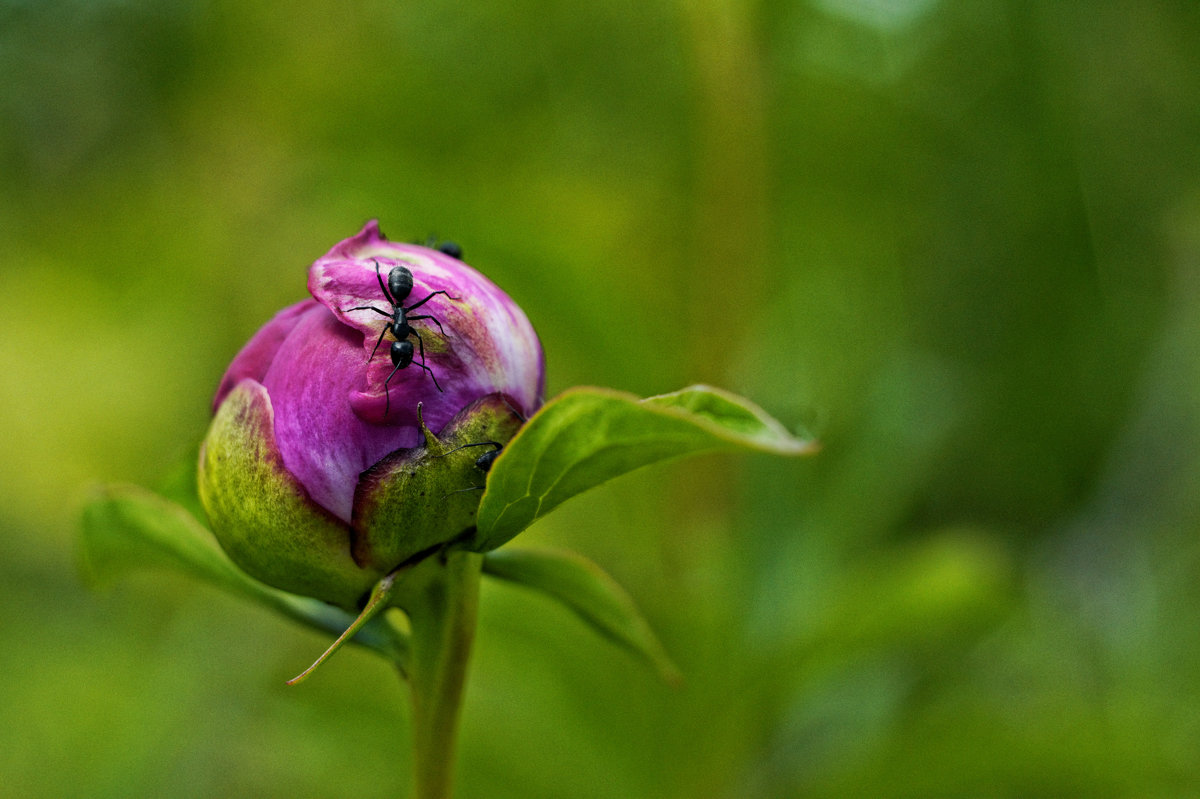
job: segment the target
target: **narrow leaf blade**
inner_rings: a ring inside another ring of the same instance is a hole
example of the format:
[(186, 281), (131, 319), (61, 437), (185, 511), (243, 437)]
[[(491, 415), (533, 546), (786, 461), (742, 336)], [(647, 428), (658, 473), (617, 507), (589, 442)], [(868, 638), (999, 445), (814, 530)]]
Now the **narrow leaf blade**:
[(521, 428), (493, 465), (479, 509), (473, 549), (487, 551), (499, 547), (563, 501), (618, 476), (661, 460), (709, 451), (748, 449), (782, 455), (799, 455), (816, 451), (816, 442), (791, 435), (780, 423), (743, 398), (710, 387), (694, 386), (681, 391), (641, 400), (627, 393), (595, 388), (575, 388), (550, 401)]
[(590, 560), (571, 552), (507, 548), (484, 555), (484, 574), (534, 589), (558, 601), (573, 611), (599, 633), (648, 662), (666, 682), (677, 684), (681, 678), (679, 671), (630, 597), (617, 582)]
[[(248, 576), (234, 565), (219, 548), (206, 528), (181, 506), (135, 484), (101, 486), (84, 510), (82, 528), (82, 557), (85, 573), (96, 582), (107, 582), (137, 569), (166, 569), (184, 573), (230, 592), (253, 600), (323, 633), (341, 634), (353, 623), (354, 617), (324, 602), (274, 589)], [(359, 630), (353, 641), (402, 664), (408, 648), (403, 634), (379, 617)]]
[(90, 577), (105, 582), (139, 568), (165, 568), (186, 573), (216, 584), (240, 589), (242, 582), (251, 579), (239, 572), (217, 547), (204, 527), (181, 506), (146, 489), (131, 485), (100, 486), (91, 502), (84, 508), (82, 537), (84, 565)]

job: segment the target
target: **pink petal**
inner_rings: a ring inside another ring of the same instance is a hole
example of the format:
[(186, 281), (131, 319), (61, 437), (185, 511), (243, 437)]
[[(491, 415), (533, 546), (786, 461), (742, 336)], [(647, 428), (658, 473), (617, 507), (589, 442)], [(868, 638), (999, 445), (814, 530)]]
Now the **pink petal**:
[(261, 383), (278, 350), (305, 312), (320, 306), (313, 300), (307, 299), (280, 311), (247, 342), (232, 361), (219, 385), (212, 406), (214, 413), (226, 396), (238, 382), (247, 377)]
[(366, 423), (351, 409), (350, 396), (362, 387), (365, 363), (359, 333), (339, 323), (326, 308), (314, 302), (287, 336), (262, 381), (270, 395), (275, 413), (276, 442), (286, 467), (308, 491), (313, 500), (346, 522), (350, 522), (355, 487), (360, 473), (397, 448), (415, 446), (419, 437), (415, 427), (383, 426)]

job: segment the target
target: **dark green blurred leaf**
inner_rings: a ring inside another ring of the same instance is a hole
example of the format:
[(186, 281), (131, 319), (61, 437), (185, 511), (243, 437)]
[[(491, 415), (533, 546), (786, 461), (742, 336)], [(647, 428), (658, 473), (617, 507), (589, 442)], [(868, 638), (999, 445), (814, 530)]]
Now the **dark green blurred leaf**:
[[(251, 578), (235, 566), (220, 550), (205, 527), (180, 506), (137, 485), (110, 485), (99, 488), (96, 497), (83, 509), (82, 556), (86, 574), (98, 581), (109, 581), (135, 569), (162, 568), (183, 572), (230, 592), (250, 599), (325, 633), (342, 634), (354, 621), (354, 617), (323, 602), (273, 589)], [(403, 662), (407, 649), (406, 638), (383, 619), (377, 618), (360, 630), (353, 640), (399, 663)]]
[(498, 547), (565, 500), (613, 478), (661, 460), (708, 451), (749, 449), (783, 455), (797, 455), (814, 452), (817, 444), (791, 435), (783, 426), (747, 400), (711, 387), (698, 386), (643, 400), (618, 391), (588, 387), (571, 389), (541, 408), (506, 447), (491, 470), (478, 516), (478, 536), (473, 546), (482, 552)]
[(189, 447), (183, 455), (169, 467), (161, 479), (151, 486), (157, 494), (179, 505), (188, 513), (196, 519), (205, 519), (205, 512), (199, 498), (197, 477), (199, 456), (199, 443)]
[(574, 612), (602, 635), (644, 659), (668, 682), (677, 683), (682, 678), (679, 671), (630, 597), (616, 581), (590, 560), (571, 552), (519, 549), (510, 548), (487, 553), (484, 560), (484, 574), (537, 590), (557, 600)]

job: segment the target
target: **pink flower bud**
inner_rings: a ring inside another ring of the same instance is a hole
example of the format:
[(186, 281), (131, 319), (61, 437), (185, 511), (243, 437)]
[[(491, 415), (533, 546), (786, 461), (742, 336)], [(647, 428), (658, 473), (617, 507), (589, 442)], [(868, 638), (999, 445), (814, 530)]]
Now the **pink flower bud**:
[[(470, 529), (479, 491), (484, 475), (470, 472), (480, 449), (442, 455), (453, 447), (485, 441), (505, 443), (542, 402), (545, 369), (542, 348), (525, 314), (497, 286), (463, 262), (431, 248), (387, 241), (373, 220), (356, 236), (338, 244), (309, 268), (308, 287), (314, 298), (283, 309), (252, 338), (230, 364), (214, 399), (215, 417), (201, 454), (200, 489), (216, 537), (245, 571), (274, 586), (352, 607), (376, 579), (428, 547), (453, 539)], [(427, 429), (441, 433), (441, 441), (425, 439), (418, 424), (418, 405)], [(379, 476), (385, 472), (412, 484), (411, 491)]]

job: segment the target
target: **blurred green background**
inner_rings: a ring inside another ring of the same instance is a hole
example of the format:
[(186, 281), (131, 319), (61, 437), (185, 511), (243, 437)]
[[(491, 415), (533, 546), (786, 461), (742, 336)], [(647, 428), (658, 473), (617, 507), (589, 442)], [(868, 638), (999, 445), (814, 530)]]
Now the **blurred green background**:
[(299, 689), (284, 686), (328, 641), (175, 574), (142, 574), (95, 593), (76, 572), (77, 513), (94, 481), (155, 483), (203, 437), (212, 392), (231, 355), (276, 309), (303, 296), (306, 265), (375, 216), (393, 239), (448, 237), (527, 309), (548, 350), (549, 392), (591, 383), (650, 395), (705, 380), (750, 396), (793, 428), (817, 432), (825, 450), (802, 463), (759, 456), (702, 458), (625, 477), (561, 508), (517, 543), (571, 547), (602, 563), (632, 592), (687, 675), (674, 690), (550, 603), (513, 587), (486, 584), (461, 741), (459, 796), (493, 799), (771, 799), (793, 797), (1174, 797), (1200, 794), (1200, 33), (1196, 3), (888, 0), (388, 3), (72, 0), (0, 1), (0, 630), (0, 794), (16, 797), (396, 797), (408, 791), (409, 736), (403, 690), (382, 660), (347, 650)]

